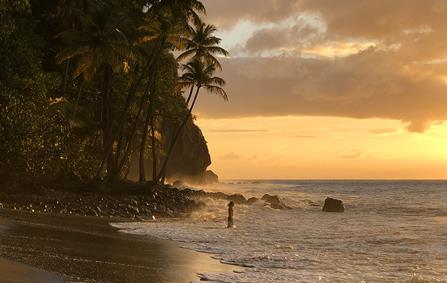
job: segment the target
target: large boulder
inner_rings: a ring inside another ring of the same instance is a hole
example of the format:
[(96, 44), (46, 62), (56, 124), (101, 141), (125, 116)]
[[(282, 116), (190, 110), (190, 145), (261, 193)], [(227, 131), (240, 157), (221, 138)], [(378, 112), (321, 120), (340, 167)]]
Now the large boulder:
[(291, 208), (283, 203), (283, 202), (278, 196), (274, 195), (274, 196), (267, 194), (265, 194), (261, 199), (265, 201), (271, 207), (275, 209), (289, 209)]
[(326, 199), (322, 210), (325, 212), (344, 212), (344, 206), (343, 201), (336, 199), (328, 197)]

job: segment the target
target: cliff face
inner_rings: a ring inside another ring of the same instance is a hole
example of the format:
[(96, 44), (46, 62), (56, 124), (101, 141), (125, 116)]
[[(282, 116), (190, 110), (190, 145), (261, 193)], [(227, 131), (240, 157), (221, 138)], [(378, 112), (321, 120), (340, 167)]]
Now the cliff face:
[[(169, 180), (181, 180), (190, 183), (212, 183), (218, 181), (218, 177), (211, 171), (207, 171), (207, 167), (211, 165), (211, 159), (207, 145), (207, 143), (199, 127), (190, 119), (177, 142), (171, 159), (168, 165), (167, 176)], [(175, 129), (169, 125), (166, 125), (166, 132), (172, 133), (169, 136), (169, 141)]]
[[(179, 180), (192, 184), (206, 184), (218, 182), (218, 176), (213, 172), (207, 169), (211, 164), (211, 159), (206, 141), (199, 127), (190, 119), (187, 123), (177, 142), (172, 155), (168, 164), (167, 173), (167, 179), (173, 182)], [(164, 150), (161, 152), (165, 152), (177, 129), (178, 125), (166, 120), (161, 127), (164, 134), (162, 141)], [(138, 180), (138, 151), (136, 151), (132, 157), (131, 162), (131, 169), (128, 178), (132, 180)], [(145, 161), (146, 175), (149, 181), (152, 176), (152, 161), (149, 159)], [(165, 156), (159, 156), (158, 167), (164, 161)], [(150, 154), (148, 152), (145, 157), (150, 158)]]

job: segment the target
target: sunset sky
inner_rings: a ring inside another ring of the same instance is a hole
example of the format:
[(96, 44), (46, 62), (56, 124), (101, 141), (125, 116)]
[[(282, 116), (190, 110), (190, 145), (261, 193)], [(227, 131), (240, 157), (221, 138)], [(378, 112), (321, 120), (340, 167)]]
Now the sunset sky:
[(213, 161), (212, 169), (223, 179), (234, 178), (343, 178), (365, 179), (380, 178), (447, 178), (447, 123), (443, 123), (447, 116), (447, 0), (404, 0), (400, 1), (376, 0), (204, 0), (208, 13), (207, 21), (216, 25), (223, 40), (223, 46), (230, 51), (231, 57), (222, 60), (224, 71), (220, 75), (227, 80), (228, 103), (206, 93), (202, 94), (195, 113), (209, 145)]

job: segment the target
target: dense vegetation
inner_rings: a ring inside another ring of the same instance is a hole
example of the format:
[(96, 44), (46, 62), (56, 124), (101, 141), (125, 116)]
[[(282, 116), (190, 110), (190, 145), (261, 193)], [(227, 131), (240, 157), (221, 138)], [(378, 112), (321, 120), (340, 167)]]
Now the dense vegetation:
[[(214, 74), (221, 69), (217, 56), (226, 56), (227, 52), (219, 46), (220, 39), (214, 36), (216, 28), (201, 21), (206, 9), (198, 0), (5, 0), (0, 3), (0, 108), (0, 178), (4, 183), (9, 181), (34, 182), (38, 180), (71, 180), (112, 182), (125, 179), (130, 169), (131, 158), (138, 157), (139, 181), (164, 182), (168, 165), (179, 137), (192, 117), (192, 112), (201, 90), (227, 98), (223, 80)], [(177, 129), (169, 135), (164, 132), (167, 124)], [(145, 167), (145, 160), (151, 160), (151, 170)]]

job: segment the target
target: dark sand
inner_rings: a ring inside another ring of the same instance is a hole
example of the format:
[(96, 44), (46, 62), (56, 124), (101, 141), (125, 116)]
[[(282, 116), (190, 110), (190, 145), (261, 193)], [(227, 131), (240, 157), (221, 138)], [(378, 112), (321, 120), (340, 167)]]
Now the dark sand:
[(60, 276), (38, 269), (22, 264), (10, 261), (4, 259), (0, 259), (0, 282), (5, 283), (62, 283), (68, 280)]
[[(207, 255), (179, 248), (176, 243), (152, 238), (118, 233), (115, 228), (109, 226), (107, 219), (53, 215), (42, 215), (20, 212), (0, 210), (0, 257), (9, 260), (0, 260), (0, 282), (56, 282), (67, 281), (96, 282), (187, 282), (198, 279), (197, 272), (209, 273), (232, 272), (235, 268), (229, 265), (222, 264)], [(42, 270), (52, 271), (52, 274)]]

